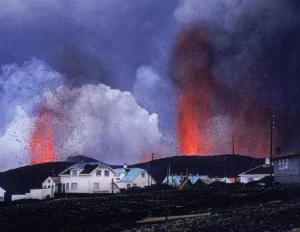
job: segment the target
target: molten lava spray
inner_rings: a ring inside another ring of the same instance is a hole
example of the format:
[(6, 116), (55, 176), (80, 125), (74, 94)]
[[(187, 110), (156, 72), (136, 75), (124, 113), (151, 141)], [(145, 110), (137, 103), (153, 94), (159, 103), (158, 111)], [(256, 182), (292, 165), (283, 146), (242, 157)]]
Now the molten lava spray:
[(51, 128), (49, 114), (47, 113), (45, 109), (43, 109), (39, 114), (34, 124), (34, 128), (32, 134), (32, 136), (30, 142), (31, 159), (30, 163), (33, 164), (49, 162), (55, 161), (56, 159), (54, 146), (53, 141), (52, 129)]
[(213, 86), (211, 68), (212, 51), (210, 45), (204, 36), (202, 31), (197, 28), (184, 31), (182, 31), (179, 35), (174, 56), (177, 70), (175, 71), (180, 75), (176, 77), (179, 82), (181, 87), (179, 95), (177, 130), (178, 128), (178, 144), (180, 153), (187, 155), (201, 155), (210, 154), (212, 151), (212, 146), (208, 134), (208, 121), (212, 116), (211, 101), (212, 103), (212, 95), (211, 91)]
[[(238, 154), (251, 155), (257, 157), (265, 157), (269, 152), (269, 142), (271, 106), (265, 103), (264, 98), (259, 95), (262, 91), (258, 91), (254, 92), (254, 89), (245, 88), (247, 82), (249, 78), (249, 73), (245, 77), (241, 74), (241, 84), (239, 89), (233, 89), (223, 84), (215, 78), (212, 73), (213, 57), (213, 48), (200, 27), (192, 27), (184, 30), (179, 33), (172, 58), (172, 79), (178, 87), (179, 101), (177, 111), (178, 147), (180, 153), (184, 155), (204, 155), (232, 153), (232, 144), (231, 137), (234, 136), (235, 140), (235, 152)], [(262, 86), (257, 82), (259, 88)], [(243, 90), (243, 94), (239, 93)]]

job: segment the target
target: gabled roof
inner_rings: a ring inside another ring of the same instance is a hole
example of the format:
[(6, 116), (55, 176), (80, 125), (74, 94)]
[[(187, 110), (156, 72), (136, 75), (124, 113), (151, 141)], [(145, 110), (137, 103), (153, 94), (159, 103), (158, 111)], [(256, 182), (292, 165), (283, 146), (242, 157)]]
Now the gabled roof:
[[(168, 181), (168, 177), (165, 177), (165, 179), (163, 181), (164, 184), (168, 184), (171, 185), (175, 183), (176, 185), (180, 185), (181, 183), (181, 177), (183, 180), (187, 177), (185, 176), (176, 176), (173, 175), (169, 176), (169, 183)], [(208, 178), (208, 176), (190, 175), (189, 174), (188, 178), (191, 182), (193, 184), (199, 179)]]
[(2, 188), (0, 186), (0, 192), (5, 193), (6, 191)]
[(119, 175), (125, 173), (127, 173), (125, 169), (123, 168), (118, 168), (113, 170)]
[(249, 170), (245, 172), (240, 174), (239, 176), (248, 175), (266, 175), (270, 174), (270, 168), (274, 169), (273, 168), (273, 165), (271, 168), (270, 165), (264, 164), (265, 165), (261, 165)]
[(85, 174), (89, 174), (97, 168), (98, 168), (98, 165), (96, 164), (87, 164), (83, 167), (85, 168), (80, 172), (80, 175)]
[(59, 177), (54, 176), (56, 177), (50, 177), (54, 182), (56, 184), (60, 184), (61, 182), (61, 178)]
[(221, 182), (230, 183), (234, 183), (238, 182), (238, 179), (237, 178), (233, 178), (225, 177), (227, 178), (223, 177), (225, 178), (221, 179)]
[(130, 168), (126, 175), (119, 181), (122, 182), (130, 182), (134, 181), (139, 174), (139, 173), (145, 171), (143, 172), (147, 172), (145, 170), (138, 168)]
[[(83, 170), (78, 174), (89, 174), (95, 170), (97, 168), (106, 168), (111, 169), (111, 167), (107, 165), (102, 162), (91, 162), (87, 163), (77, 163), (69, 167), (59, 174), (60, 175), (70, 175), (72, 169), (76, 169)], [(82, 173), (83, 172), (85, 173)]]

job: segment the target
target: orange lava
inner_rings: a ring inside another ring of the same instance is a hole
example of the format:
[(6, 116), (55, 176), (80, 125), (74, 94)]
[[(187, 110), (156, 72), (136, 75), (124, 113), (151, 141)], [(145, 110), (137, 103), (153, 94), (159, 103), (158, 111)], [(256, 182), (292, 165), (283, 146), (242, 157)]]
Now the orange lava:
[(55, 151), (53, 141), (53, 137), (49, 116), (45, 110), (42, 110), (39, 114), (34, 124), (34, 128), (30, 142), (31, 159), (30, 162), (31, 164), (35, 164), (55, 161), (56, 159)]
[(213, 148), (208, 134), (208, 120), (212, 117), (211, 104), (212, 100), (211, 91), (213, 87), (212, 75), (210, 68), (210, 61), (211, 55), (210, 46), (203, 34), (201, 30), (195, 29), (197, 30), (187, 30), (179, 34), (175, 55), (177, 58), (179, 69), (178, 71), (182, 89), (180, 90), (179, 102), (177, 110), (178, 117), (177, 124), (179, 153), (186, 155), (206, 155), (211, 154)]
[(179, 150), (181, 154), (190, 155), (202, 155), (209, 154), (211, 151), (211, 144), (209, 139), (207, 135), (206, 121), (211, 113), (207, 104), (203, 101), (199, 101), (199, 96), (192, 92), (188, 92), (181, 95), (179, 100), (178, 111), (178, 121), (177, 125), (178, 135), (178, 140)]

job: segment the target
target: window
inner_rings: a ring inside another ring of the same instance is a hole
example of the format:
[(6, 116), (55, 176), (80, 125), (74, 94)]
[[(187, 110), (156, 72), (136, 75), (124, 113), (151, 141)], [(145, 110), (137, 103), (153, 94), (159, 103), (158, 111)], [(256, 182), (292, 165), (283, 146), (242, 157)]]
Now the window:
[(104, 176), (109, 176), (109, 170), (105, 170), (104, 174), (106, 175)]
[(78, 183), (71, 183), (71, 190), (77, 190), (78, 188)]
[(130, 188), (131, 186), (131, 184), (127, 184), (127, 188)]
[(94, 190), (99, 190), (100, 188), (100, 187), (99, 183), (94, 183)]
[(66, 183), (66, 190), (69, 190), (69, 183)]
[(136, 187), (137, 185), (138, 184), (133, 184), (133, 187)]
[(145, 178), (145, 173), (143, 171), (141, 174), (142, 179), (143, 178)]
[(97, 170), (96, 172), (96, 176), (101, 176), (101, 170)]
[(121, 179), (120, 178), (116, 178), (117, 181)]
[(50, 179), (48, 179), (48, 183), (50, 183)]
[(4, 201), (4, 197), (0, 197), (0, 202), (3, 202)]
[(77, 176), (77, 170), (72, 170), (72, 176)]
[(248, 180), (249, 182), (254, 181), (254, 178), (253, 177), (249, 177)]
[(50, 185), (48, 185), (48, 188), (50, 188)]

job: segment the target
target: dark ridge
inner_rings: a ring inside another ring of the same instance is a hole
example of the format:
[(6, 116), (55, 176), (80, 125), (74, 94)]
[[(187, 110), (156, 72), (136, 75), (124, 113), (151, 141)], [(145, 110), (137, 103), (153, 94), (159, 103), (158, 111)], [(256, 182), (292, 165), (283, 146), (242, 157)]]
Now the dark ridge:
[(66, 162), (83, 163), (94, 162), (98, 162), (100, 161), (93, 158), (88, 157), (83, 155), (78, 155), (76, 156), (69, 156), (66, 160)]
[(264, 158), (255, 158), (247, 156), (239, 155), (217, 155), (215, 156), (177, 156), (164, 158), (155, 160), (152, 162), (143, 163), (131, 165), (130, 167), (137, 167), (149, 170), (155, 180), (162, 182), (165, 177), (167, 173), (167, 167), (170, 162), (171, 174), (175, 174), (180, 175), (181, 173), (185, 176), (187, 168), (189, 174), (208, 175), (210, 178), (223, 177), (225, 176), (225, 158), (226, 160), (226, 177), (236, 177), (240, 174), (251, 169), (263, 164), (265, 162)]
[(74, 164), (70, 162), (50, 162), (47, 163), (32, 165), (9, 170), (4, 172), (0, 172), (0, 186), (9, 194), (22, 194), (26, 193), (30, 191), (30, 189), (41, 188), (42, 182), (46, 180), (47, 177), (52, 176), (56, 176), (69, 166)]
[[(226, 159), (226, 177), (236, 177), (242, 173), (258, 166), (264, 164), (264, 159), (238, 155), (219, 155), (217, 156), (177, 156), (154, 160), (153, 162), (134, 164), (136, 165), (130, 165), (129, 168), (135, 167), (149, 170), (151, 174), (157, 182), (161, 183), (167, 174), (167, 167), (170, 162), (171, 174), (185, 175), (187, 168), (189, 174), (207, 175), (210, 177), (224, 177), (225, 173), (225, 157)], [(43, 181), (49, 176), (56, 176), (64, 170), (74, 164), (74, 162), (54, 162), (22, 167), (4, 172), (0, 172), (0, 186), (10, 194), (23, 194), (31, 190), (29, 189), (40, 188)], [(118, 168), (123, 167), (120, 165), (109, 165), (113, 168)]]

